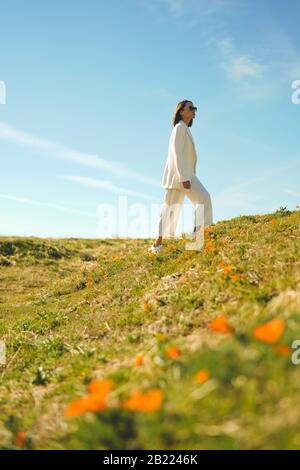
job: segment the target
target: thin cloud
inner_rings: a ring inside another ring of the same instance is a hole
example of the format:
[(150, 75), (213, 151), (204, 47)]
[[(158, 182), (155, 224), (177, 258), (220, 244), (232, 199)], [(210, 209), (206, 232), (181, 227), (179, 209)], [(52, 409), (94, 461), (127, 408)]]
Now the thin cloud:
[(150, 200), (159, 200), (159, 199), (151, 195), (119, 187), (115, 185), (110, 181), (91, 178), (89, 177), (70, 175), (61, 175), (58, 177), (92, 188), (101, 188), (118, 193), (136, 196)]
[(232, 38), (223, 38), (218, 44), (218, 46), (223, 58), (223, 60), (220, 65), (224, 70), (229, 78), (236, 81), (242, 80), (246, 78), (253, 78), (262, 76), (266, 66), (257, 62), (247, 54), (241, 54), (236, 52), (234, 47)]
[(51, 208), (70, 213), (73, 213), (82, 215), (90, 217), (97, 217), (96, 211), (95, 213), (91, 213), (80, 211), (63, 206), (59, 204), (47, 202), (40, 201), (27, 198), (14, 196), (0, 193), (0, 198), (1, 198), (14, 201), (25, 204), (34, 205), (40, 206), (43, 207)]
[(49, 141), (15, 128), (5, 123), (0, 121), (0, 140), (7, 141), (26, 146), (49, 154), (53, 157), (60, 159), (78, 163), (78, 164), (94, 168), (101, 169), (121, 177), (160, 187), (160, 182), (152, 178), (134, 171), (128, 168), (121, 162), (112, 162), (104, 159), (95, 154), (90, 154), (67, 147), (61, 144)]

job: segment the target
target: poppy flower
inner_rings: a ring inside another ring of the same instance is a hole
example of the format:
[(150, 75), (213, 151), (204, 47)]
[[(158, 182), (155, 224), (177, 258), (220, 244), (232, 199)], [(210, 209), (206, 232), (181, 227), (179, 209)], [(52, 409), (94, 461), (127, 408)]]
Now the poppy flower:
[(207, 369), (201, 369), (196, 373), (194, 377), (196, 381), (197, 382), (201, 384), (205, 382), (209, 377), (209, 373)]
[(273, 345), (273, 349), (276, 354), (283, 356), (287, 356), (291, 353), (292, 349), (287, 345), (286, 345), (277, 344)]
[(165, 352), (167, 357), (172, 358), (170, 359), (175, 359), (179, 357), (181, 355), (181, 351), (175, 346), (169, 346), (166, 350)]
[(19, 431), (16, 433), (15, 442), (16, 446), (22, 448), (24, 447), (26, 438), (26, 435), (24, 431)]
[(222, 333), (225, 334), (231, 334), (234, 332), (234, 328), (229, 325), (227, 319), (228, 318), (224, 315), (220, 315), (222, 316), (219, 316), (213, 320), (211, 322), (209, 325), (210, 329), (216, 332)]
[(106, 403), (108, 394), (113, 384), (112, 380), (101, 380), (95, 379), (90, 382), (88, 386), (88, 390), (90, 393), (78, 399), (71, 402), (65, 411), (65, 416), (70, 417), (79, 416), (89, 411), (92, 412), (102, 411), (106, 409)]
[(284, 329), (284, 321), (280, 319), (274, 319), (272, 320), (267, 322), (261, 325), (258, 325), (253, 331), (253, 336), (257, 339), (263, 342), (268, 343), (274, 343), (278, 341), (282, 334)]
[(134, 410), (138, 411), (151, 412), (156, 410), (160, 408), (163, 396), (161, 390), (157, 388), (152, 388), (147, 393), (143, 393), (139, 391), (134, 391), (128, 399), (122, 402), (123, 409)]
[(136, 367), (140, 367), (143, 364), (144, 360), (144, 356), (141, 354), (137, 356), (136, 355), (135, 362)]

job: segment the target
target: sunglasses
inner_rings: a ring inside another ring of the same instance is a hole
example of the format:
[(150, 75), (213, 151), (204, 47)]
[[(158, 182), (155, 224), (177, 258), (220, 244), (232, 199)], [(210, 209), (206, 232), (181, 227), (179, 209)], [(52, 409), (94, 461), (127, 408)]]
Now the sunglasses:
[(197, 107), (195, 107), (191, 105), (189, 105), (188, 109), (189, 107), (189, 110), (193, 111), (197, 111)]

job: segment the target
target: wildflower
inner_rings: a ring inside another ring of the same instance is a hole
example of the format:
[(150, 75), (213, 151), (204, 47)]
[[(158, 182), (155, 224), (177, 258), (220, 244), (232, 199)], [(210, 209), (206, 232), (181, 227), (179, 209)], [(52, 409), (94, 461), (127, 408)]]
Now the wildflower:
[(287, 345), (276, 344), (272, 346), (275, 353), (282, 356), (287, 356), (291, 353), (292, 349)]
[(113, 384), (114, 383), (110, 380), (94, 379), (89, 383), (87, 388), (90, 394), (96, 393), (105, 397), (111, 389)]
[(89, 383), (88, 388), (89, 394), (71, 402), (65, 411), (65, 416), (70, 417), (79, 416), (89, 411), (92, 412), (103, 411), (106, 407), (106, 402), (108, 394), (113, 384), (112, 380), (99, 380), (95, 379)]
[(205, 382), (209, 377), (209, 373), (207, 369), (201, 369), (196, 373), (194, 377), (196, 381), (197, 382), (201, 384)]
[(144, 360), (144, 356), (142, 354), (138, 354), (140, 355), (137, 355), (135, 359), (135, 363), (136, 367), (139, 367), (143, 364)]
[(225, 276), (231, 272), (233, 268), (231, 265), (228, 265), (223, 267), (224, 274)]
[(19, 431), (16, 433), (15, 442), (16, 446), (22, 448), (24, 447), (26, 438), (26, 435), (24, 431)]
[(163, 396), (161, 390), (157, 388), (152, 388), (147, 393), (143, 393), (139, 391), (134, 391), (131, 395), (127, 400), (123, 401), (122, 406), (124, 409), (142, 411), (147, 412), (151, 412), (156, 410), (160, 408)]
[(144, 303), (143, 306), (143, 310), (146, 311), (152, 310), (151, 309), (151, 305), (150, 307), (149, 303)]
[(231, 278), (233, 282), (235, 282), (239, 280), (244, 279), (246, 278), (245, 274), (241, 273), (238, 273), (231, 275)]
[(166, 349), (166, 353), (167, 357), (174, 359), (179, 357), (181, 355), (181, 351), (175, 346), (170, 346)]
[(216, 332), (219, 332), (225, 334), (231, 334), (234, 332), (234, 328), (232, 327), (228, 324), (227, 318), (225, 315), (221, 315), (214, 319), (209, 325), (210, 329)]
[(205, 242), (204, 249), (206, 251), (214, 251), (214, 247), (211, 241), (212, 240), (208, 240)]
[(273, 320), (258, 326), (253, 330), (253, 336), (257, 339), (263, 342), (268, 343), (274, 343), (278, 341), (281, 336), (284, 329), (284, 321), (280, 319), (273, 319)]

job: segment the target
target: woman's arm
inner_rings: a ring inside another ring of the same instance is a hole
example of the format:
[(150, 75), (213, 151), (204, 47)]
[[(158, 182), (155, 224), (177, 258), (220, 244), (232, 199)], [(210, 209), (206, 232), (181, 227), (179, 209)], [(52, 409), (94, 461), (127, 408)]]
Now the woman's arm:
[(175, 127), (174, 146), (174, 160), (177, 171), (180, 177), (181, 182), (189, 181), (190, 177), (184, 157), (184, 152), (185, 144), (187, 136), (186, 137), (187, 131), (183, 126), (180, 125)]

